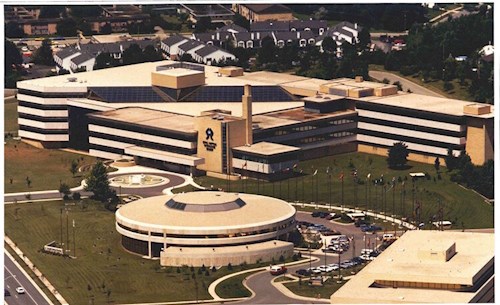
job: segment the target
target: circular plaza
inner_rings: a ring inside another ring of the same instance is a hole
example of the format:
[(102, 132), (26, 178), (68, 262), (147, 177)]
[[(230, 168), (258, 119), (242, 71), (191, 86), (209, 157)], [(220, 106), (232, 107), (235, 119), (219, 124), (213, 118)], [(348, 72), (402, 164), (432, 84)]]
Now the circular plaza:
[(149, 258), (160, 258), (161, 265), (170, 266), (188, 265), (193, 266), (220, 266), (230, 264), (252, 263), (278, 260), (281, 256), (288, 257), (293, 256), (293, 244), (287, 241), (288, 235), (295, 227), (295, 208), (283, 200), (259, 195), (218, 192), (214, 191), (204, 191), (152, 197), (139, 200), (128, 204), (116, 211), (116, 229), (122, 236), (122, 245), (128, 251)]

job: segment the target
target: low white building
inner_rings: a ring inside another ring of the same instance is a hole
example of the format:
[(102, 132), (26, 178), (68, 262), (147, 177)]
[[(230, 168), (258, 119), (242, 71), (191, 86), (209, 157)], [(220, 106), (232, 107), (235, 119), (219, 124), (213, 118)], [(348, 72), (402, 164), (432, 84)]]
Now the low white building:
[(188, 41), (189, 39), (179, 35), (173, 35), (162, 41), (161, 42), (161, 49), (172, 57), (173, 56), (177, 56), (178, 52), (178, 47)]
[(206, 64), (207, 65), (211, 65), (215, 63), (227, 60), (232, 60), (233, 62), (237, 58), (232, 54), (226, 51), (216, 47), (208, 45), (195, 51), (194, 54), (193, 59), (200, 63)]

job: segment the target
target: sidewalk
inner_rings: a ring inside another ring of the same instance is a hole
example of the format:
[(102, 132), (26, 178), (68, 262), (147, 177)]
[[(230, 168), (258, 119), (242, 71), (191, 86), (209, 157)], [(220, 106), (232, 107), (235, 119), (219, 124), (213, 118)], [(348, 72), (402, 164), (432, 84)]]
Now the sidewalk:
[[(60, 294), (55, 288), (47, 279), (24, 254), (7, 235), (4, 238), (6, 243), (12, 248), (19, 257), (34, 273), (38, 278), (49, 290), (59, 302), (63, 305), (69, 305), (67, 301)], [(35, 287), (39, 287), (29, 276), (27, 277)], [(25, 270), (22, 267), (21, 270)], [(46, 295), (43, 292), (42, 295)], [(51, 303), (50, 300), (46, 299)]]

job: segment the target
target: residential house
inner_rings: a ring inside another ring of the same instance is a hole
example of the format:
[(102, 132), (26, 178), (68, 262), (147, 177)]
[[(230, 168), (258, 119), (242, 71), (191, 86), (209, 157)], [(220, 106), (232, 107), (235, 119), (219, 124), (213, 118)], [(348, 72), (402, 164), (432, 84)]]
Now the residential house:
[(228, 32), (216, 31), (217, 32), (203, 33), (193, 33), (192, 35), (192, 39), (199, 41), (207, 45), (212, 45), (218, 47), (222, 47), (226, 45), (226, 43), (232, 39), (232, 33)]
[(328, 29), (328, 25), (326, 20), (293, 20), (289, 21), (289, 27), (290, 31), (311, 31), (316, 35), (321, 35)]
[(81, 54), (81, 52), (79, 49), (72, 47), (67, 47), (53, 54), (53, 58), (56, 65), (56, 71), (58, 72), (63, 69), (69, 71), (71, 70), (71, 59)]
[(208, 45), (196, 50), (193, 54), (193, 59), (198, 62), (207, 65), (212, 65), (216, 63), (228, 60), (236, 61), (236, 57), (232, 54), (222, 49), (209, 45)]
[(289, 32), (290, 30), (290, 25), (288, 21), (263, 21), (259, 22), (253, 22), (250, 26), (250, 32)]
[(194, 40), (189, 40), (178, 46), (178, 56), (179, 58), (183, 56), (184, 54), (188, 54), (192, 56), (194, 59), (194, 52), (204, 47), (205, 45), (201, 42)]
[(296, 45), (300, 47), (304, 47), (308, 45), (314, 45), (316, 41), (314, 33), (310, 31), (304, 31), (300, 32), (299, 31), (295, 32), (273, 32), (272, 35), (276, 46), (281, 47), (287, 46)]
[(185, 36), (177, 35), (172, 35), (167, 38), (161, 42), (161, 48), (165, 53), (169, 55), (171, 59), (176, 59), (178, 56), (178, 47), (182, 44), (189, 41), (189, 39), (184, 37)]
[(70, 61), (70, 67), (72, 71), (82, 70), (87, 71), (92, 71), (96, 60), (96, 56), (93, 56), (95, 55), (84, 52), (79, 55), (75, 57), (73, 57)]
[(265, 37), (269, 36), (273, 37), (271, 32), (241, 32), (239, 33), (234, 33), (233, 36), (234, 46), (236, 47), (240, 47), (248, 49), (249, 48), (260, 48), (261, 46), (262, 39)]

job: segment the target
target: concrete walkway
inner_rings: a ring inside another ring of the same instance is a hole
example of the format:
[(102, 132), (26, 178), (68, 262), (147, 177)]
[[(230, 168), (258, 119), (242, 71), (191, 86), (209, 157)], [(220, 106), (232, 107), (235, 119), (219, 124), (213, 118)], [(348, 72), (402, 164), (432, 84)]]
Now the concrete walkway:
[[(67, 301), (63, 297), (47, 279), (36, 267), (29, 259), (16, 245), (8, 236), (4, 236), (5, 241), (15, 252), (18, 256), (33, 272), (38, 278), (47, 288), (62, 305), (69, 305)], [(32, 283), (35, 287), (39, 286), (28, 276), (27, 278), (32, 281)], [(51, 303), (49, 299), (46, 299)], [(44, 296), (43, 292), (41, 292)]]

